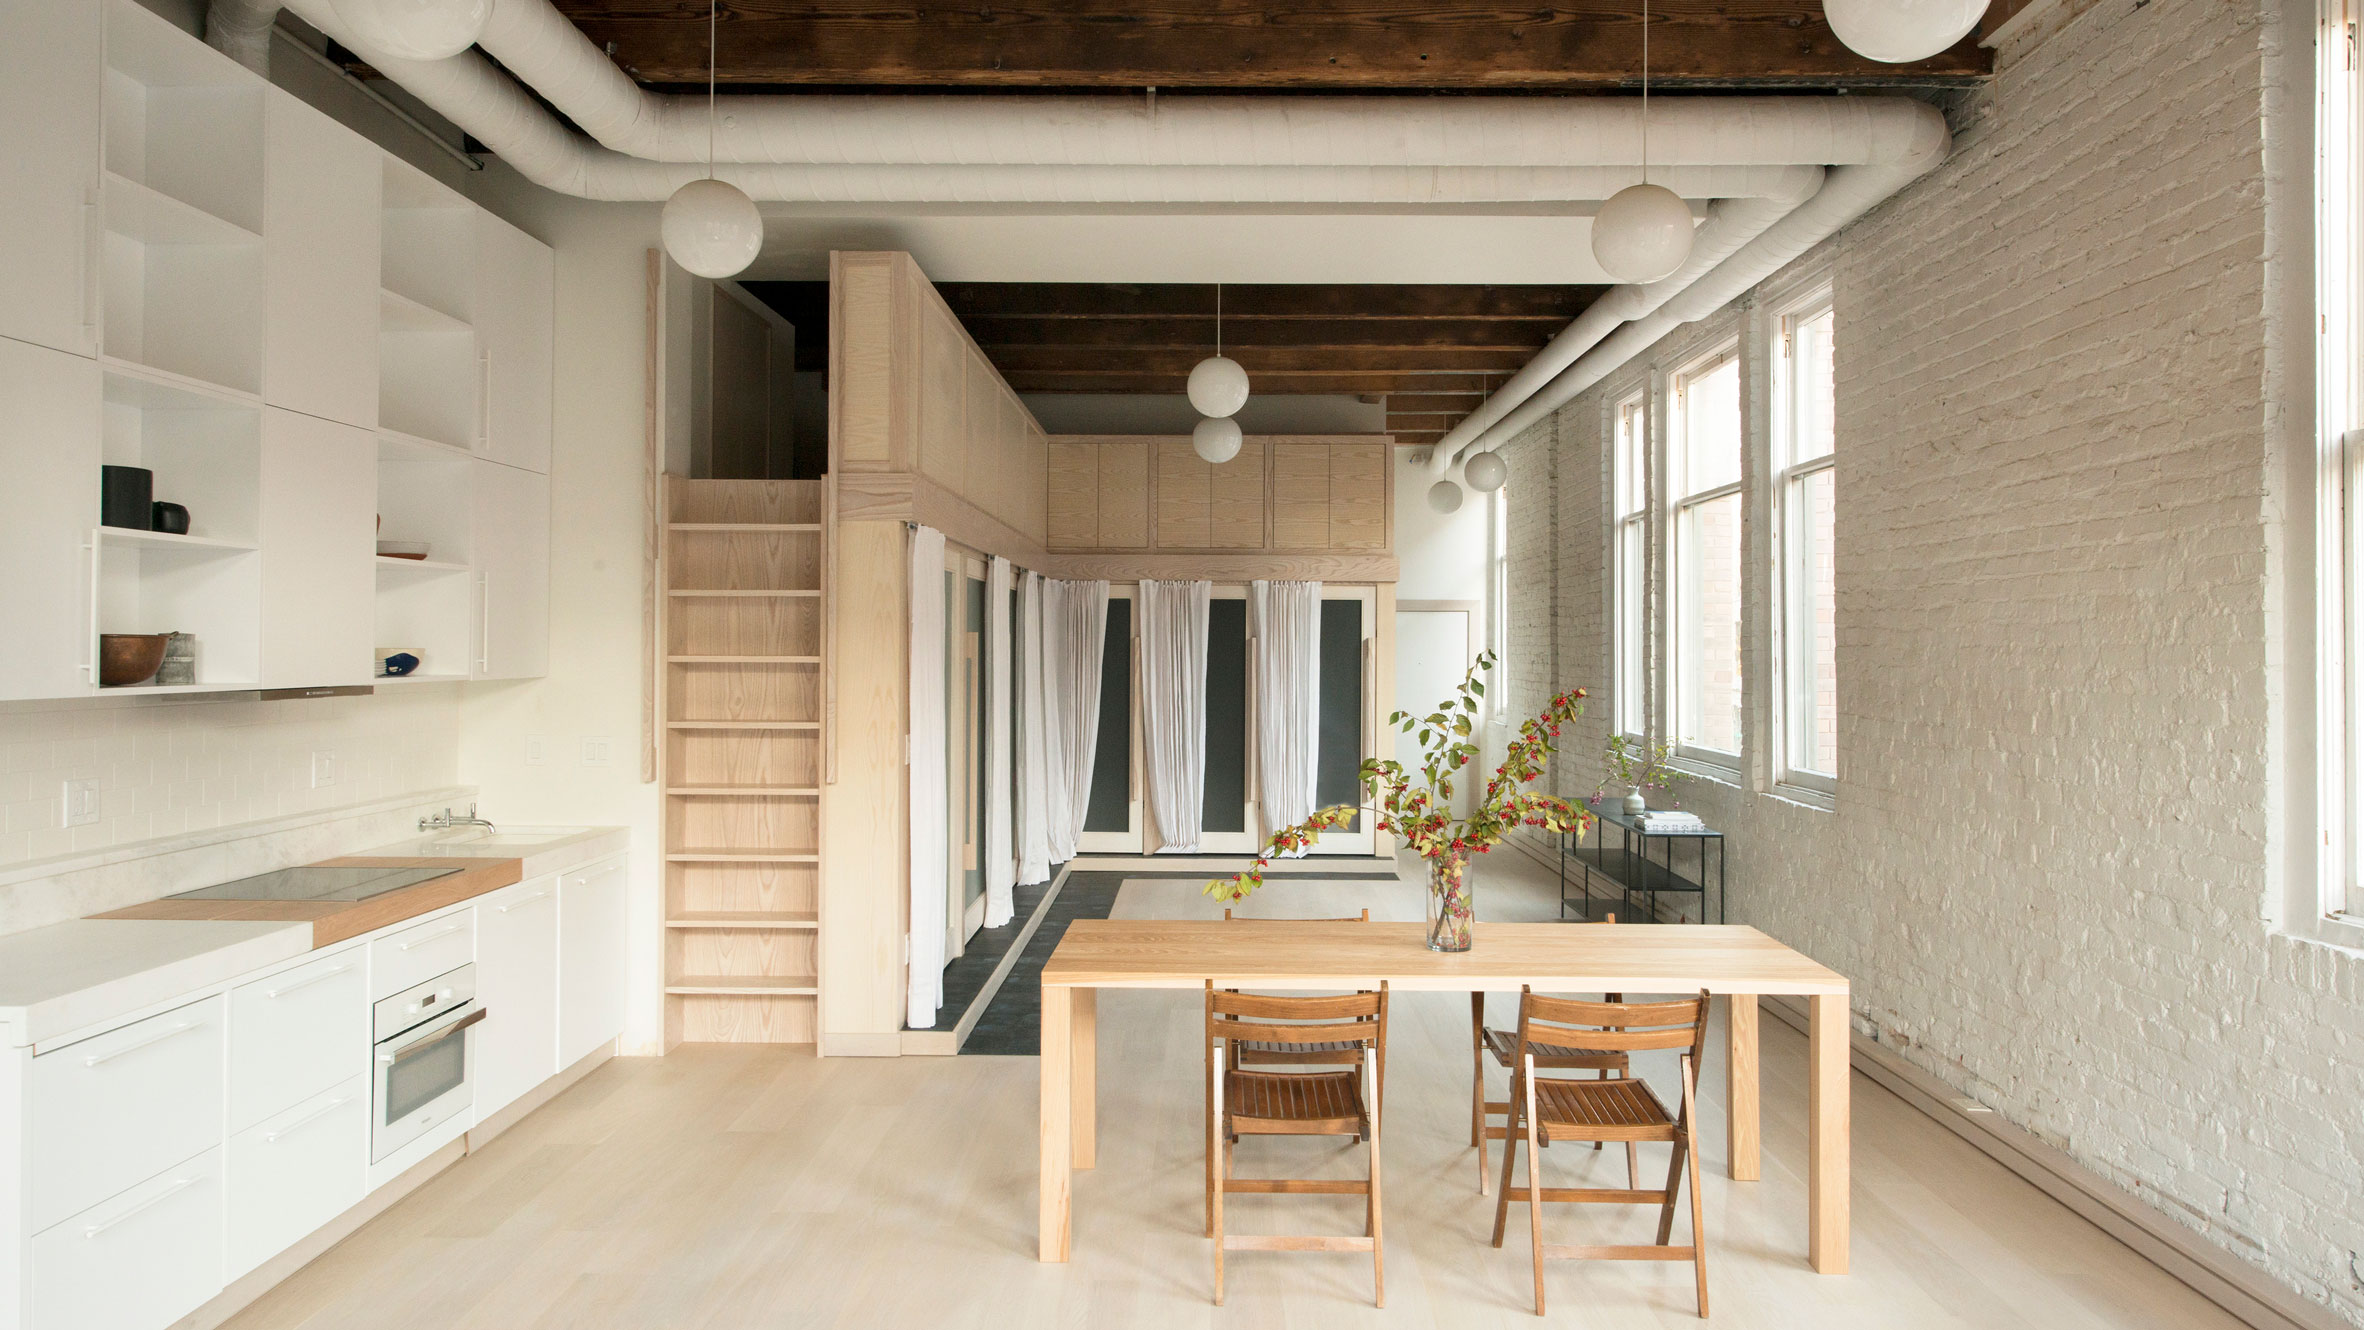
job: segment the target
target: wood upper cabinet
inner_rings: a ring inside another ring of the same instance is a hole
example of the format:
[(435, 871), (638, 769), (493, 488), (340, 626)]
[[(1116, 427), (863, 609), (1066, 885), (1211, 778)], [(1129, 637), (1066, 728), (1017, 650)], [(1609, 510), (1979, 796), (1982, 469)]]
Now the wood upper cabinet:
[(474, 303), (485, 427), (481, 453), (492, 460), (529, 471), (546, 473), (550, 466), (553, 412), (554, 318), (554, 254), (549, 247), (491, 214), (476, 213), (476, 265)]
[(1187, 438), (1072, 437), (1051, 439), (1047, 451), (1048, 548), (1058, 551), (1193, 553), (1385, 554), (1390, 548), (1390, 442), (1378, 437), (1250, 436), (1235, 457), (1219, 465), (1199, 459)]
[(272, 405), (366, 429), (378, 425), (379, 372), (381, 168), (376, 147), (275, 87), (268, 92), (265, 121), (266, 181), (264, 205), (265, 283), (263, 397)]
[(1274, 443), (1273, 482), (1273, 549), (1376, 551), (1388, 548), (1388, 456), (1385, 448), (1317, 440), (1284, 440)]
[(98, 303), (101, 56), (103, 5), (84, 3), (11, 3), (0, 7), (0, 125), (7, 126), (8, 149), (0, 155), (0, 315), (0, 335), (79, 355), (95, 355), (98, 348)]
[(266, 408), (262, 419), (259, 518), (262, 589), (261, 684), (266, 687), (302, 687), (368, 683), (374, 671), (376, 439), (367, 431), (279, 408)]

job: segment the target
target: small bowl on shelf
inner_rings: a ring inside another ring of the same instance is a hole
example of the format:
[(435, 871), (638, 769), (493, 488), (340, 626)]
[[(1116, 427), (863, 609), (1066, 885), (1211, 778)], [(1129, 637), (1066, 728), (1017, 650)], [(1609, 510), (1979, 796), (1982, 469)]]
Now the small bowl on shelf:
[(107, 687), (126, 687), (145, 683), (155, 676), (162, 664), (170, 634), (100, 634), (100, 683)]
[(375, 544), (378, 556), (411, 560), (426, 560), (431, 550), (431, 544), (427, 542), (380, 540)]
[(416, 673), (423, 665), (424, 649), (417, 647), (383, 647), (376, 650), (376, 674), (378, 678), (398, 678)]

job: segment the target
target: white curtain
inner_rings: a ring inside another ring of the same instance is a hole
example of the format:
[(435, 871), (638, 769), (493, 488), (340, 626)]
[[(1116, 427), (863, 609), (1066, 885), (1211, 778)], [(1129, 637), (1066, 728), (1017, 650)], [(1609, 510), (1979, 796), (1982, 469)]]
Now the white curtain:
[(1299, 822), (1314, 811), (1319, 719), (1319, 627), (1322, 583), (1302, 581), (1256, 581), (1251, 584), (1250, 602), (1259, 796), (1264, 835)]
[(1050, 789), (1047, 747), (1043, 615), (1043, 581), (1038, 573), (1026, 572), (1020, 592), (1021, 610), (1018, 651), (1022, 659), (1019, 678), (1017, 882), (1030, 885), (1048, 880), (1051, 862), (1049, 823)]
[(1138, 587), (1145, 798), (1156, 830), (1158, 852), (1196, 853), (1202, 831), (1205, 775), (1206, 681), (1211, 581), (1144, 581)]
[(1049, 860), (1057, 864), (1075, 858), (1089, 800), (1097, 742), (1108, 591), (1107, 581), (1043, 581), (1044, 726), (1047, 758)]
[(947, 926), (949, 799), (946, 765), (945, 539), (938, 530), (914, 526), (910, 546), (910, 645), (906, 755), (909, 783), (909, 941), (907, 1025), (913, 1029), (933, 1026), (941, 1002)]
[(1013, 570), (1009, 560), (996, 556), (989, 561), (986, 591), (987, 717), (985, 862), (986, 896), (984, 927), (999, 927), (1008, 923), (1014, 912), (1013, 889), (1016, 876), (1012, 845), (1012, 652), (1010, 610)]

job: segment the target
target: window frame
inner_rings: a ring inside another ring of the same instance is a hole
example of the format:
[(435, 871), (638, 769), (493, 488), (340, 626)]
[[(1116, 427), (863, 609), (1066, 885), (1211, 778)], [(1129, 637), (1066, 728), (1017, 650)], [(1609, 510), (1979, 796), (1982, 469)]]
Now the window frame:
[(2310, 933), (2331, 927), (2349, 946), (2364, 939), (2364, 727), (2364, 564), (2364, 397), (2357, 389), (2364, 381), (2364, 72), (2357, 54), (2354, 0), (2326, 0), (2318, 7), (2316, 152), (2317, 400), (2311, 480), (2314, 493), (2316, 592), (2317, 813), (2322, 852), (2305, 918), (2287, 921)]
[(1830, 449), (1808, 459), (1796, 457), (1800, 426), (1799, 360), (1794, 347), (1798, 326), (1831, 315), (1835, 334), (1835, 308), (1831, 288), (1822, 285), (1777, 312), (1773, 327), (1771, 429), (1772, 520), (1771, 630), (1773, 771), (1775, 785), (1829, 799), (1835, 796), (1839, 772), (1822, 772), (1811, 765), (1811, 726), (1815, 710), (1810, 670), (1802, 667), (1802, 656), (1811, 650), (1812, 625), (1802, 617), (1814, 608), (1812, 595), (1800, 589), (1809, 569), (1804, 546), (1809, 524), (1804, 514), (1805, 483), (1821, 474), (1836, 475), (1835, 424)]
[(1612, 437), (1609, 483), (1612, 732), (1637, 740), (1647, 739), (1652, 718), (1647, 689), (1649, 577), (1648, 573), (1650, 446), (1650, 394), (1645, 383), (1610, 407)]
[[(1692, 688), (1689, 643), (1683, 631), (1683, 587), (1689, 571), (1683, 521), (1689, 510), (1723, 499), (1746, 495), (1749, 441), (1747, 389), (1739, 339), (1734, 337), (1687, 361), (1666, 377), (1667, 406), (1655, 459), (1660, 463), (1665, 495), (1661, 514), (1666, 534), (1662, 604), (1667, 660), (1662, 721), (1665, 737), (1672, 742), (1674, 755), (1685, 763), (1737, 785), (1747, 756), (1747, 690), (1745, 677), (1739, 694), (1743, 718), (1739, 748), (1730, 751), (1693, 744), (1683, 739), (1682, 711)], [(1707, 489), (1689, 489), (1690, 384), (1729, 365), (1743, 377), (1735, 400), (1736, 464), (1733, 480)], [(1747, 648), (1745, 580), (1747, 576), (1746, 513), (1742, 517), (1740, 621), (1736, 629), (1744, 659)]]

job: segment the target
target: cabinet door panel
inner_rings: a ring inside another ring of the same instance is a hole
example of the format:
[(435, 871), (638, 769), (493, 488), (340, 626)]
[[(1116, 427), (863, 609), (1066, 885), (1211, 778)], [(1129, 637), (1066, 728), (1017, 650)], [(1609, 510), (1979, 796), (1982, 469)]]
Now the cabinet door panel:
[(554, 315), (554, 256), (550, 248), (497, 218), (479, 212), (477, 219), (476, 323), (488, 400), (486, 455), (495, 461), (534, 472), (549, 471), (552, 423)]
[(559, 1067), (569, 1066), (621, 1033), (624, 1021), (625, 946), (627, 865), (620, 858), (562, 875), (560, 907), (560, 1022)]
[(478, 1029), (475, 1110), (481, 1123), (557, 1072), (559, 879), (554, 875), (519, 882), (479, 901), (478, 998), (488, 1016)]
[(37, 1330), (150, 1330), (170, 1324), (211, 1298), (222, 1286), (223, 1230), (223, 1160), (218, 1145), (34, 1236), (31, 1246), (31, 1325)]
[(368, 429), (377, 425), (381, 165), (373, 145), (276, 88), (267, 101), (266, 122), (264, 397), (270, 404)]
[(41, 1144), (27, 1161), (27, 1220), (36, 1230), (83, 1210), (222, 1140), (223, 1000), (217, 995), (33, 1057), (25, 1116), (28, 1138)]
[(80, 355), (96, 355), (96, 193), (100, 169), (101, 23), (104, 6), (94, 3), (12, 3), (0, 7), (0, 125), (7, 126), (8, 150), (0, 155), (0, 324), (0, 335)]
[(264, 411), (261, 520), (263, 603), (262, 680), (270, 688), (368, 683), (372, 675), (375, 622), (375, 503), (377, 474), (374, 437), (359, 429), (276, 408)]
[(365, 1073), (299, 1103), (231, 1138), (228, 1150), (226, 1273), (231, 1280), (242, 1276), (358, 1203), (364, 1196), (372, 1103), (370, 1080)]
[(371, 1029), (366, 948), (357, 944), (331, 955), (240, 986), (230, 993), (229, 1129), (236, 1133), (284, 1111), (341, 1080), (366, 1071)]
[(491, 462), (474, 462), (475, 561), (478, 584), (478, 653), (473, 676), (490, 679), (538, 677), (547, 673), (549, 625), (549, 484), (546, 476)]
[[(99, 513), (101, 378), (96, 361), (0, 338), (0, 456), (10, 460), (7, 482), (0, 490), (0, 617), (10, 640), (0, 655), (0, 700), (86, 696), (94, 691), (94, 535)], [(14, 6), (3, 12), (13, 14), (33, 6)]]

